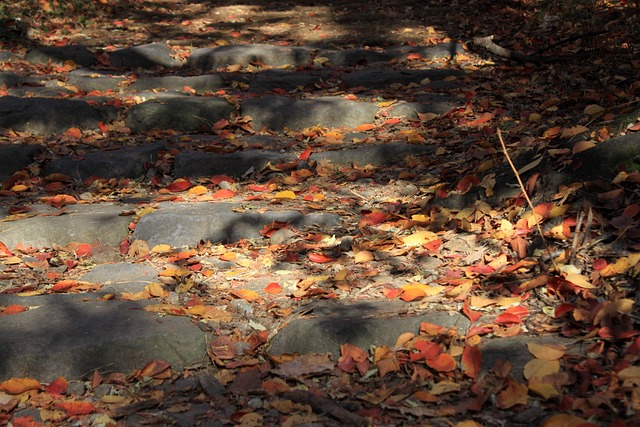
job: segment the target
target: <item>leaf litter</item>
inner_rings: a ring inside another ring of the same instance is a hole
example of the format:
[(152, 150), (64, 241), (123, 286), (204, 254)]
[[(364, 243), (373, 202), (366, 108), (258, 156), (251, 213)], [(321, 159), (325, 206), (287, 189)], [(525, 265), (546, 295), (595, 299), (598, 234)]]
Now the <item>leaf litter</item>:
[[(123, 125), (101, 125), (98, 133), (72, 128), (55, 139), (8, 131), (2, 141), (44, 144), (51, 149), (44, 156), (84, 155), (89, 150), (139, 145), (153, 138), (171, 139), (174, 145), (160, 153), (148, 180), (90, 178), (84, 184), (60, 175), (42, 177), (37, 166), (17, 173), (2, 184), (2, 204), (9, 206), (8, 222), (36, 215), (64, 215), (73, 205), (146, 197), (152, 201), (127, 214), (132, 226), (160, 202), (208, 203), (228, 199), (247, 204), (339, 213), (350, 228), (341, 238), (316, 230), (297, 231), (282, 223), (261, 232), (265, 239), (224, 245), (204, 241), (189, 251), (125, 240), (119, 248), (126, 261), (151, 263), (160, 270), (159, 279), (137, 294), (103, 295), (105, 299), (154, 299), (147, 310), (162, 315), (188, 316), (213, 331), (207, 365), (174, 373), (165, 361), (152, 361), (140, 371), (102, 376), (96, 371), (82, 395), (67, 394), (68, 379), (60, 378), (47, 385), (30, 378), (13, 378), (0, 383), (0, 421), (21, 425), (63, 425), (93, 417), (93, 425), (111, 425), (129, 415), (146, 412), (146, 423), (162, 425), (168, 418), (147, 413), (153, 408), (182, 413), (202, 401), (219, 410), (218, 420), (239, 425), (321, 423), (334, 426), (347, 419), (350, 425), (430, 422), (439, 425), (496, 425), (522, 411), (544, 408), (542, 425), (633, 425), (640, 409), (638, 359), (640, 352), (637, 317), (638, 231), (637, 171), (621, 171), (611, 183), (599, 183), (589, 204), (579, 197), (582, 182), (554, 190), (550, 200), (537, 200), (532, 212), (520, 193), (495, 205), (482, 201), (460, 209), (435, 202), (478, 190), (488, 198), (493, 196), (497, 177), (482, 176), (504, 162), (494, 133), (501, 128), (513, 157), (532, 148), (551, 155), (556, 165), (572, 166), (572, 157), (616, 135), (609, 126), (622, 100), (637, 98), (638, 87), (619, 74), (613, 82), (599, 59), (582, 67), (611, 85), (604, 90), (576, 93), (559, 86), (587, 85), (588, 74), (560, 67), (537, 69), (531, 64), (508, 66), (470, 55), (462, 66), (472, 73), (483, 66), (492, 69), (479, 80), (462, 78), (457, 93), (465, 104), (442, 114), (418, 115), (416, 120), (380, 119), (353, 129), (359, 136), (347, 139), (347, 129), (312, 128), (279, 136), (278, 145), (298, 155), (298, 161), (249, 172), (242, 180), (220, 177), (193, 180), (171, 177), (172, 161), (179, 151), (195, 149), (224, 153), (248, 147), (243, 137), (257, 133), (248, 117), (211, 124), (212, 141), (164, 130), (134, 137)], [(404, 300), (409, 310), (456, 310), (468, 317), (473, 324), (465, 335), (428, 323), (399, 337), (396, 345), (363, 348), (343, 342), (338, 361), (326, 355), (269, 356), (264, 351), (271, 335), (295, 317), (296, 308), (305, 300), (363, 298)], [(77, 279), (94, 265), (95, 248), (87, 242), (76, 242), (60, 248), (0, 247), (3, 293), (29, 296), (58, 292), (96, 292), (102, 286)], [(387, 169), (369, 165), (340, 166), (324, 161), (298, 168), (314, 151), (367, 145), (374, 141), (437, 145), (435, 156), (416, 156)], [(561, 334), (584, 344), (582, 353), (558, 345), (527, 343), (532, 359), (524, 367), (524, 382), (516, 379), (507, 360), (483, 371), (481, 343), (503, 336)], [(220, 46), (229, 38), (253, 42), (242, 24), (254, 10), (237, 6), (224, 12), (240, 28), (224, 34), (205, 21), (181, 21), (184, 31), (214, 33)], [(144, 24), (128, 19), (110, 20), (123, 34), (104, 31), (104, 21), (121, 3), (105, 1), (95, 23), (95, 32), (114, 42), (136, 40)], [(414, 97), (424, 93), (424, 86), (369, 90), (382, 108), (394, 105), (398, 88)], [(63, 16), (56, 16), (38, 36), (43, 42), (66, 43)], [(17, 63), (8, 66), (35, 74), (65, 73), (74, 67)], [(296, 33), (290, 21), (270, 28), (277, 40), (303, 41), (309, 32)], [(406, 32), (421, 42), (445, 40), (437, 31), (422, 28)], [(533, 16), (533, 8), (505, 8), (497, 16)], [(419, 55), (409, 54), (405, 69), (434, 65)], [(41, 1), (34, 23), (58, 7), (58, 2)], [(545, 164), (541, 155), (519, 169), (521, 176)], [(534, 46), (539, 41), (519, 33), (512, 47)], [(247, 322), (233, 301), (245, 301), (251, 309), (250, 329)], [(30, 308), (13, 305), (0, 308), (0, 316), (16, 315)], [(165, 1), (161, 7), (199, 9), (196, 3)], [(560, 142), (590, 131), (589, 139), (566, 147)], [(542, 224), (549, 247), (537, 243), (536, 224)], [(343, 89), (329, 81), (321, 90), (333, 95)], [(45, 203), (55, 211), (31, 211), (30, 203)], [(291, 235), (279, 244), (269, 240), (283, 229)], [(21, 412), (26, 407), (36, 408), (41, 422)], [(138, 101), (113, 98), (109, 101), (124, 107)], [(570, 34), (572, 27), (561, 22), (555, 31)], [(526, 182), (525, 190), (536, 189), (536, 174)], [(460, 14), (461, 25), (468, 25), (471, 14)], [(98, 395), (97, 387), (108, 384), (109, 393)], [(513, 26), (501, 25), (506, 31), (511, 40)], [(344, 96), (356, 100), (359, 89)], [(301, 21), (313, 21), (314, 10)], [(274, 269), (285, 263), (296, 268)], [(233, 95), (218, 93), (233, 102)]]

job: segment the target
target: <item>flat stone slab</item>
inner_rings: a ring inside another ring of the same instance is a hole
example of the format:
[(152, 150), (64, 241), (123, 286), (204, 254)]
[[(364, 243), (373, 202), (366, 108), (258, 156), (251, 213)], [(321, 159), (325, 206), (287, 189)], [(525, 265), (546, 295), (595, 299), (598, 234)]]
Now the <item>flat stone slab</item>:
[(214, 124), (221, 119), (228, 119), (234, 107), (224, 99), (208, 97), (198, 97), (176, 96), (157, 99), (153, 99), (134, 106), (128, 111), (125, 121), (126, 125), (134, 132), (148, 131), (154, 129), (170, 129), (187, 132), (209, 131)]
[(31, 50), (25, 55), (25, 59), (30, 62), (36, 64), (45, 64), (49, 62), (58, 64), (62, 64), (66, 61), (73, 61), (74, 63), (83, 67), (87, 67), (96, 64), (96, 54), (84, 46), (78, 45), (70, 45), (68, 46), (42, 46)]
[(317, 53), (316, 58), (327, 58), (329, 61), (328, 65), (336, 67), (352, 66), (373, 64), (383, 62), (388, 62), (397, 57), (398, 56), (386, 51), (356, 48), (355, 49), (333, 50), (322, 50)]
[(67, 76), (67, 85), (75, 86), (79, 90), (84, 92), (99, 91), (104, 92), (109, 91), (116, 92), (120, 92), (120, 84), (125, 81), (125, 77), (119, 74), (114, 74), (101, 71), (84, 68), (71, 71)]
[(321, 71), (307, 72), (303, 73), (299, 72), (294, 73), (282, 70), (267, 70), (256, 77), (249, 85), (249, 92), (258, 92), (256, 93), (271, 91), (278, 89), (288, 92), (292, 92), (299, 89), (303, 89), (328, 77), (330, 75), (325, 71)]
[(98, 129), (98, 122), (108, 123), (114, 120), (116, 116), (116, 110), (111, 107), (94, 106), (82, 100), (70, 99), (35, 98), (20, 98), (12, 96), (0, 97), (0, 128), (10, 129), (38, 134), (60, 134), (73, 127), (84, 129)]
[(321, 97), (310, 99), (295, 99), (270, 95), (257, 98), (252, 98), (243, 102), (241, 108), (242, 114), (251, 116), (253, 120), (253, 128), (257, 130), (264, 128), (279, 131), (286, 129), (297, 130), (315, 126), (320, 126), (333, 128), (338, 127), (348, 127), (353, 128), (365, 124), (373, 122), (379, 110), (377, 104), (370, 102), (360, 102), (331, 97)]
[(44, 175), (55, 173), (63, 173), (74, 179), (83, 181), (92, 176), (103, 178), (138, 178), (145, 175), (149, 164), (153, 164), (157, 158), (157, 152), (165, 146), (161, 143), (155, 143), (131, 148), (109, 151), (101, 151), (89, 153), (83, 159), (76, 156), (69, 156), (51, 161), (44, 166)]
[(182, 62), (173, 57), (174, 53), (165, 43), (152, 43), (143, 45), (122, 48), (109, 53), (109, 58), (112, 66), (122, 68), (127, 68), (131, 69), (140, 68), (149, 69), (158, 67), (169, 68), (174, 68), (182, 66)]
[[(65, 245), (71, 242), (93, 243), (97, 242), (110, 246), (117, 246), (128, 236), (128, 225), (131, 220), (130, 217), (119, 215), (132, 206), (109, 204), (98, 204), (96, 205), (66, 205), (64, 214), (58, 215), (58, 209), (43, 210), (41, 215), (16, 221), (0, 222), (0, 240), (9, 248), (13, 248), (20, 243), (25, 246), (44, 247), (50, 247), (54, 244)], [(1, 215), (6, 218), (6, 211)]]
[(264, 44), (247, 44), (245, 45), (229, 45), (212, 48), (202, 48), (193, 50), (187, 62), (188, 67), (196, 68), (206, 70), (210, 70), (238, 64), (244, 66), (254, 63), (269, 66), (291, 66), (308, 65), (311, 61), (311, 54), (308, 49), (297, 47), (292, 47), (276, 46)]
[(256, 213), (250, 211), (244, 212), (233, 212), (234, 207), (240, 209), (241, 205), (230, 203), (191, 203), (187, 204), (173, 203), (161, 204), (157, 211), (144, 215), (137, 224), (132, 238), (146, 241), (150, 247), (160, 244), (167, 244), (173, 247), (194, 246), (201, 240), (205, 241), (226, 243), (235, 242), (241, 239), (260, 239), (264, 237), (258, 232), (274, 222), (286, 222), (297, 228), (313, 226), (332, 227), (340, 224), (340, 216), (333, 214), (322, 214), (318, 213), (304, 214), (297, 211), (287, 210)]
[(415, 102), (411, 102), (401, 101), (389, 108), (389, 117), (396, 117), (403, 116), (408, 119), (418, 119), (418, 114), (432, 113), (439, 114), (445, 114), (453, 108), (461, 106), (461, 102), (456, 102), (450, 96), (433, 94), (428, 96), (418, 98)]
[(154, 359), (165, 359), (177, 370), (206, 359), (205, 335), (187, 317), (167, 316), (161, 317), (143, 310), (144, 306), (157, 303), (153, 301), (98, 301), (93, 294), (81, 294), (86, 301), (78, 300), (78, 295), (71, 299), (64, 295), (51, 295), (40, 297), (30, 310), (2, 318), (0, 325), (0, 381), (13, 377), (31, 377), (47, 382), (61, 376), (68, 378), (87, 378), (97, 369), (104, 374), (111, 372), (130, 372), (135, 369), (140, 369)]
[(134, 264), (122, 262), (120, 263), (98, 265), (89, 272), (80, 277), (80, 280), (103, 285), (101, 291), (112, 292), (125, 292), (134, 293), (143, 291), (145, 287), (151, 283), (158, 281), (158, 275), (156, 269), (152, 266), (141, 264)]
[(470, 325), (469, 319), (458, 313), (440, 312), (435, 311), (398, 318), (397, 311), (406, 309), (407, 304), (399, 301), (377, 302), (346, 303), (328, 302), (316, 305), (309, 318), (297, 318), (291, 321), (276, 334), (267, 352), (274, 355), (286, 354), (331, 353), (334, 361), (338, 360), (341, 344), (349, 343), (366, 350), (371, 346), (393, 346), (400, 335), (407, 332), (418, 333), (421, 323), (426, 322), (449, 328), (456, 328), (463, 337)]
[(202, 94), (206, 92), (212, 92), (226, 86), (225, 80), (220, 75), (212, 74), (213, 75), (189, 76), (176, 76), (146, 77), (140, 78), (130, 85), (127, 89), (138, 91), (155, 90), (184, 91), (187, 87), (193, 90), (198, 94)]
[(364, 87), (367, 89), (376, 89), (385, 88), (395, 84), (406, 85), (412, 83), (418, 83), (425, 82), (425, 79), (434, 80), (442, 80), (450, 76), (461, 76), (465, 74), (459, 70), (449, 69), (404, 70), (399, 70), (379, 69), (375, 68), (373, 69), (366, 69), (360, 70), (347, 74), (342, 77), (343, 82), (349, 87)]
[(291, 154), (285, 154), (272, 150), (247, 150), (238, 152), (222, 154), (195, 152), (190, 151), (179, 153), (174, 160), (174, 175), (177, 177), (197, 177), (221, 174), (237, 177), (242, 176), (252, 168), (257, 172), (264, 168), (269, 162), (273, 165), (293, 161), (297, 158)]
[(352, 165), (363, 166), (371, 164), (375, 166), (386, 166), (399, 165), (406, 161), (406, 157), (412, 155), (429, 155), (435, 153), (436, 147), (432, 146), (408, 144), (396, 143), (365, 146), (349, 149), (314, 153), (309, 157), (309, 161), (316, 161), (327, 160), (336, 165), (340, 165), (347, 166)]
[(0, 181), (8, 178), (13, 175), (13, 173), (24, 168), (33, 162), (35, 156), (42, 151), (42, 147), (37, 145), (15, 144), (10, 145), (0, 145)]

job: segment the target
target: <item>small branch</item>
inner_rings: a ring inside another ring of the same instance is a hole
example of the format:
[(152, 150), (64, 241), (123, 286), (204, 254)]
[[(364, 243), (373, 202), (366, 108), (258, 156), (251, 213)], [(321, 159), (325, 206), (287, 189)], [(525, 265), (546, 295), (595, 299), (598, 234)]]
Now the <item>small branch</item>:
[(514, 173), (519, 185), (530, 208), (534, 219), (535, 220), (537, 229), (543, 243), (553, 265), (554, 269), (558, 272), (561, 272), (555, 262), (553, 255), (549, 246), (545, 238), (542, 228), (534, 211), (534, 207), (527, 193), (524, 185), (522, 181), (518, 172), (509, 155), (501, 133), (500, 129), (497, 129), (497, 133), (504, 153), (509, 164)]
[(472, 41), (476, 45), (484, 48), (495, 55), (518, 62), (524, 62), (522, 63), (530, 62), (534, 63), (549, 62), (559, 59), (555, 57), (533, 56), (527, 55), (520, 52), (510, 50), (502, 47), (493, 42), (494, 35), (483, 37), (474, 37)]
[(539, 55), (542, 53), (559, 46), (584, 38), (588, 37), (592, 37), (603, 34), (608, 32), (608, 30), (600, 30), (598, 31), (593, 31), (585, 33), (572, 36), (558, 41), (538, 50), (533, 53), (533, 57)]

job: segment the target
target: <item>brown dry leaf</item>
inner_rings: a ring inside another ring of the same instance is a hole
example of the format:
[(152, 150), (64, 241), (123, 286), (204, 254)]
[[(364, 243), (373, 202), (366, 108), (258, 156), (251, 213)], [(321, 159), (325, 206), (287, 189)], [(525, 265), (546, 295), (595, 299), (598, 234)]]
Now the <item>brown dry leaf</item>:
[(380, 377), (384, 377), (387, 373), (396, 371), (400, 369), (400, 364), (397, 358), (396, 353), (386, 346), (380, 346), (375, 349), (374, 354), (373, 360), (374, 364), (378, 369)]
[(586, 423), (586, 420), (569, 414), (556, 414), (546, 419), (541, 425), (541, 427), (576, 427), (582, 424)]
[(445, 380), (435, 384), (430, 391), (430, 393), (437, 396), (438, 395), (444, 394), (452, 392), (456, 392), (461, 390), (461, 386), (460, 383)]
[(523, 371), (524, 377), (528, 380), (536, 376), (543, 377), (543, 376), (556, 373), (560, 371), (560, 364), (558, 360), (553, 360), (533, 359), (527, 363), (524, 367)]
[(608, 302), (595, 314), (593, 321), (593, 325), (599, 325), (603, 318), (608, 317), (614, 317), (620, 314), (624, 314), (629, 313), (634, 309), (635, 301), (631, 299), (618, 299), (612, 302)]
[(565, 277), (566, 280), (574, 285), (584, 289), (593, 289), (596, 287), (590, 283), (587, 277), (583, 275), (575, 273), (568, 273)]
[(553, 382), (553, 375), (549, 375), (543, 377), (539, 376), (535, 376), (529, 380), (528, 384), (528, 388), (533, 392), (541, 396), (542, 398), (547, 399), (560, 395), (556, 386)]
[(161, 283), (155, 282), (153, 282), (145, 286), (144, 291), (145, 291), (150, 295), (156, 297), (164, 297), (168, 296), (168, 292), (166, 291)]
[(567, 349), (566, 347), (557, 345), (549, 344), (542, 344), (530, 342), (527, 345), (529, 352), (534, 356), (539, 359), (548, 360), (557, 360), (561, 358), (564, 354)]
[(307, 354), (296, 357), (292, 360), (284, 362), (270, 372), (286, 378), (295, 378), (305, 376), (305, 375), (316, 374), (333, 370), (335, 366), (334, 362), (331, 361), (330, 354)]
[(528, 387), (519, 383), (512, 379), (508, 379), (507, 387), (496, 396), (496, 406), (502, 409), (507, 409), (517, 405), (527, 405), (528, 401)]
[(354, 256), (354, 261), (356, 264), (361, 263), (370, 262), (374, 260), (374, 254), (370, 251), (360, 251)]
[(11, 379), (4, 381), (0, 383), (0, 390), (4, 391), (5, 393), (14, 395), (16, 394), (20, 394), (27, 391), (34, 390), (39, 390), (42, 386), (39, 381), (29, 378), (11, 378)]

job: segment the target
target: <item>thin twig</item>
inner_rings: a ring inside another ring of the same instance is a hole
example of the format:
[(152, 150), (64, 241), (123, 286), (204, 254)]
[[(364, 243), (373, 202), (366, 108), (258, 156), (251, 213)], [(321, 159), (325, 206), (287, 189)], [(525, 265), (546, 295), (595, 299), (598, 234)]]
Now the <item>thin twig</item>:
[(509, 155), (501, 133), (500, 129), (497, 129), (497, 133), (504, 153), (509, 164), (514, 173), (519, 185), (530, 208), (536, 224), (537, 229), (547, 252), (555, 270), (559, 272), (560, 270), (556, 264), (550, 248), (545, 238), (542, 228), (534, 211), (534, 207), (527, 193), (524, 185), (516, 168), (511, 159)]

